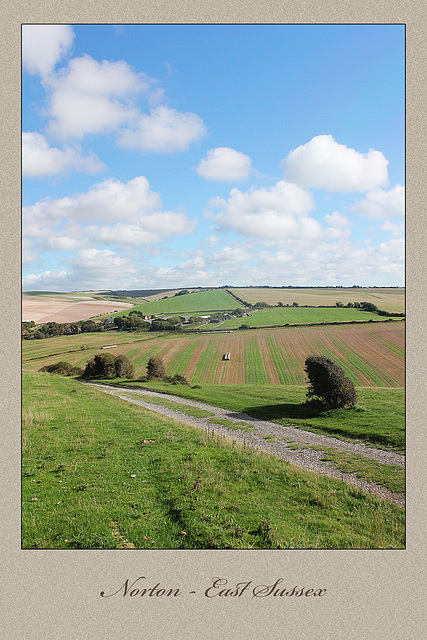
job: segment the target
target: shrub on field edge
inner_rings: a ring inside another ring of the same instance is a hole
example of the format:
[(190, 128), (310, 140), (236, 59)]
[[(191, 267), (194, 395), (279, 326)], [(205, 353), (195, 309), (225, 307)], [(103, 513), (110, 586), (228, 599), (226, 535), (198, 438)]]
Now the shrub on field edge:
[(115, 356), (109, 353), (95, 355), (87, 364), (82, 376), (84, 378), (102, 377), (111, 378), (117, 377), (126, 378), (132, 378), (134, 373), (132, 363), (128, 360), (126, 356), (122, 355)]
[(39, 371), (42, 372), (54, 373), (54, 374), (66, 376), (78, 375), (82, 375), (83, 369), (78, 367), (74, 367), (69, 363), (64, 361), (60, 361), (60, 362), (42, 367)]
[(309, 356), (305, 362), (305, 369), (310, 383), (308, 388), (307, 399), (315, 398), (319, 399), (328, 408), (336, 408), (353, 407), (357, 402), (357, 395), (353, 383), (346, 375), (343, 369), (330, 359), (324, 356)]
[(162, 359), (158, 357), (154, 356), (149, 359), (147, 365), (147, 375), (142, 379), (146, 381), (153, 380), (159, 380), (168, 383), (175, 384), (179, 384), (183, 385), (190, 386), (189, 381), (182, 375), (177, 373), (173, 376), (167, 376), (164, 364)]
[(166, 374), (165, 367), (163, 362), (161, 358), (155, 356), (149, 358), (147, 365), (147, 379), (164, 379)]
[(165, 376), (164, 381), (169, 383), (176, 384), (180, 384), (188, 386), (190, 386), (190, 384), (186, 378), (185, 377), (185, 376), (179, 374), (175, 374), (175, 375), (171, 377)]

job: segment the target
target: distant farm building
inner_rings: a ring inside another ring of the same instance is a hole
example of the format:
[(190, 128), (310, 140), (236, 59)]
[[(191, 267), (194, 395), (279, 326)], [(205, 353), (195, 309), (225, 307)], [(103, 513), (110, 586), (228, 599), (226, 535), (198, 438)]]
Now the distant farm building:
[(223, 355), (223, 360), (226, 361), (230, 360), (230, 352), (228, 352)]

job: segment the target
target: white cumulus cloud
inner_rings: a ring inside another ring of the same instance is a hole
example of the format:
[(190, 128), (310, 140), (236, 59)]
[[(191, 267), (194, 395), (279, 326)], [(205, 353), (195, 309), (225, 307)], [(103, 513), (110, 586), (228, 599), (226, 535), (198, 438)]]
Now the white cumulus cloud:
[(263, 187), (256, 189), (252, 188), (244, 193), (236, 188), (231, 189), (229, 200), (213, 199), (210, 204), (215, 207), (223, 209), (215, 217), (216, 222), (225, 228), (230, 228), (246, 236), (267, 240), (279, 240), (302, 237), (309, 238), (317, 238), (321, 233), (321, 226), (318, 222), (307, 215), (313, 206), (312, 196), (296, 184), (280, 181), (271, 188)]
[(371, 149), (366, 153), (362, 153), (336, 142), (332, 135), (320, 135), (313, 138), (309, 142), (298, 147), (290, 152), (282, 164), (289, 179), (302, 186), (331, 191), (344, 192), (355, 191), (366, 192), (378, 186), (385, 186), (388, 182), (388, 161), (381, 152)]
[(338, 228), (347, 227), (353, 223), (349, 220), (342, 214), (335, 210), (332, 214), (328, 214), (324, 217), (327, 224), (334, 228)]
[(50, 101), (47, 114), (51, 119), (49, 125), (49, 132), (61, 139), (73, 138), (80, 139), (87, 135), (115, 131), (136, 118), (139, 112), (135, 104), (136, 97), (141, 93), (149, 94), (152, 81), (143, 73), (137, 73), (124, 61), (113, 62), (107, 61), (98, 62), (86, 55), (71, 60), (67, 68), (49, 79)]
[(366, 197), (354, 205), (350, 207), (350, 209), (370, 218), (389, 219), (403, 216), (405, 212), (405, 189), (402, 185), (397, 185), (387, 191), (380, 188), (373, 189), (367, 193)]
[(72, 220), (111, 222), (122, 220), (134, 220), (145, 213), (150, 212), (161, 205), (160, 196), (150, 189), (148, 180), (143, 176), (139, 176), (124, 184), (116, 179), (108, 179), (94, 185), (87, 192), (55, 200), (44, 200), (29, 207), (24, 207), (24, 213), (35, 214), (46, 219), (55, 220), (65, 219)]
[(58, 289), (67, 290), (68, 288), (68, 282), (67, 280), (68, 272), (64, 270), (52, 272), (52, 271), (47, 270), (38, 274), (30, 274), (23, 276), (22, 281), (23, 290), (44, 290), (42, 289), (50, 290)]
[(234, 149), (227, 147), (218, 147), (208, 151), (206, 157), (202, 159), (196, 169), (199, 176), (209, 180), (224, 181), (245, 179), (249, 176), (251, 169), (251, 158), (247, 155)]
[(65, 25), (23, 25), (22, 30), (22, 62), (24, 69), (33, 74), (38, 74), (43, 78), (47, 77), (54, 70), (55, 66), (70, 50), (74, 39), (74, 33), (72, 27)]
[(109, 250), (100, 250), (91, 248), (81, 250), (74, 257), (68, 269), (53, 271), (47, 270), (38, 274), (29, 274), (23, 277), (23, 288), (39, 290), (75, 290), (105, 288), (127, 288), (137, 271), (133, 262), (126, 256), (121, 256)]
[[(42, 81), (47, 93), (47, 106), (43, 114), (49, 119), (46, 130), (49, 135), (59, 140), (81, 140), (87, 135), (116, 134), (119, 145), (124, 148), (145, 151), (172, 153), (185, 150), (194, 142), (206, 134), (206, 128), (202, 119), (195, 113), (178, 111), (164, 104), (159, 104), (164, 98), (164, 92), (156, 80), (144, 73), (135, 71), (127, 62), (103, 60), (99, 62), (87, 54), (70, 59), (67, 65), (55, 72), (54, 67), (65, 49), (58, 44), (57, 51), (44, 66), (43, 74), (34, 60), (39, 60), (29, 50), (25, 55), (25, 66), (42, 73)], [(27, 38), (27, 43), (33, 43), (34, 38)], [(144, 108), (152, 107), (148, 113), (144, 113)]]
[(126, 183), (113, 179), (106, 180), (93, 186), (88, 192), (55, 200), (45, 200), (23, 208), (23, 236), (39, 239), (49, 239), (45, 243), (47, 249), (53, 250), (78, 248), (88, 237), (91, 241), (104, 244), (134, 246), (144, 243), (160, 242), (174, 235), (191, 233), (196, 223), (183, 212), (162, 211), (160, 195), (151, 191), (148, 180), (143, 176), (139, 176)]
[(147, 243), (157, 243), (175, 235), (188, 234), (194, 229), (195, 223), (182, 213), (176, 212), (159, 212), (144, 215), (136, 224), (117, 223), (111, 226), (102, 225), (86, 227), (85, 230), (93, 241), (107, 245), (136, 246)]
[(159, 106), (150, 110), (150, 114), (141, 114), (134, 125), (129, 128), (124, 129), (119, 139), (119, 144), (124, 148), (146, 151), (172, 153), (185, 150), (194, 142), (206, 134), (206, 128), (202, 119), (197, 114), (180, 112), (164, 105)]
[(69, 170), (92, 173), (96, 173), (105, 169), (105, 166), (95, 154), (84, 156), (79, 148), (75, 147), (66, 147), (62, 149), (50, 146), (47, 140), (42, 134), (35, 132), (24, 132), (22, 135), (22, 173), (24, 177), (40, 177), (64, 173)]

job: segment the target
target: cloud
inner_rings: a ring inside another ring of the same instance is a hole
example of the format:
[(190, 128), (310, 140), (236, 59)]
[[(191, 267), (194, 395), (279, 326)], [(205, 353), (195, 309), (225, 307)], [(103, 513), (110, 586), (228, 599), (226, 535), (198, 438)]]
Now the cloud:
[(192, 220), (184, 212), (162, 211), (160, 195), (151, 191), (148, 180), (143, 176), (139, 176), (126, 183), (113, 179), (103, 181), (95, 185), (85, 193), (56, 200), (45, 200), (23, 208), (23, 237), (44, 239), (45, 248), (51, 250), (69, 250), (82, 247), (87, 241), (109, 245), (137, 246), (144, 243), (158, 243), (174, 235), (190, 233), (194, 228), (197, 221)]
[(196, 169), (199, 176), (209, 180), (223, 181), (236, 180), (241, 180), (245, 179), (249, 176), (251, 169), (251, 160), (249, 156), (245, 154), (228, 147), (218, 147), (218, 148), (208, 150), (206, 158), (202, 159)]
[(39, 250), (35, 247), (30, 239), (23, 237), (22, 240), (22, 264), (25, 265), (35, 262), (39, 259)]
[(72, 27), (65, 25), (23, 25), (22, 30), (22, 63), (24, 68), (31, 74), (38, 74), (43, 78), (47, 77), (54, 69), (55, 65), (70, 51), (74, 38), (74, 33)]
[(311, 239), (318, 238), (321, 234), (321, 225), (315, 220), (307, 215), (313, 206), (312, 196), (296, 184), (280, 181), (271, 188), (262, 187), (258, 189), (252, 188), (244, 193), (236, 188), (231, 190), (229, 200), (215, 198), (209, 204), (215, 208), (222, 208), (223, 210), (215, 216), (215, 220), (221, 227), (234, 229), (243, 235), (265, 240), (279, 240), (300, 238)]
[(47, 199), (28, 207), (24, 207), (24, 214), (33, 216), (48, 221), (65, 219), (72, 220), (111, 222), (117, 221), (122, 219), (128, 222), (137, 219), (145, 213), (153, 211), (156, 207), (161, 207), (161, 200), (159, 195), (150, 190), (148, 179), (139, 175), (125, 184), (116, 179), (108, 179), (94, 185), (87, 192), (55, 200)]
[(193, 113), (182, 113), (163, 105), (151, 110), (149, 115), (145, 114), (140, 115), (136, 123), (122, 132), (119, 138), (119, 145), (124, 148), (145, 151), (172, 153), (185, 150), (194, 142), (206, 134), (206, 128), (201, 118)]
[(23, 290), (52, 290), (56, 289), (65, 291), (70, 289), (68, 278), (68, 272), (64, 270), (53, 272), (48, 270), (38, 274), (29, 274), (22, 277), (22, 286)]
[(342, 214), (335, 210), (333, 213), (325, 216), (325, 221), (328, 226), (325, 232), (325, 238), (350, 238), (351, 234), (350, 226), (351, 227), (353, 223), (349, 220)]
[(325, 217), (325, 220), (328, 225), (335, 228), (339, 228), (346, 227), (352, 225), (351, 221), (350, 221), (342, 214), (336, 211), (331, 214), (327, 214)]
[(143, 93), (148, 97), (153, 80), (143, 73), (137, 73), (124, 61), (113, 62), (107, 61), (98, 62), (86, 55), (71, 60), (67, 68), (49, 79), (50, 102), (47, 114), (51, 119), (48, 128), (49, 133), (61, 139), (73, 138), (80, 139), (87, 135), (115, 131), (138, 117), (139, 111), (135, 103), (137, 95)]
[(193, 286), (197, 283), (207, 286), (217, 286), (225, 284), (244, 285), (264, 285), (281, 286), (289, 284), (324, 286), (333, 282), (347, 286), (355, 284), (374, 285), (379, 283), (392, 286), (403, 283), (403, 240), (382, 243), (376, 247), (370, 246), (366, 247), (354, 246), (344, 237), (330, 239), (326, 235), (323, 239), (312, 241), (304, 246), (297, 242), (288, 243), (285, 249), (281, 248), (255, 251), (252, 242), (244, 243), (231, 247), (226, 247), (214, 253), (210, 253), (206, 248), (199, 248), (194, 256), (174, 266), (161, 268), (149, 267), (147, 273), (153, 286)]
[(404, 260), (405, 248), (405, 243), (404, 238), (394, 238), (388, 241), (384, 242), (380, 244), (379, 249), (380, 254), (393, 256), (396, 261), (401, 262)]
[(227, 246), (211, 255), (210, 260), (215, 263), (228, 264), (234, 264), (243, 262), (250, 259), (251, 255), (248, 250), (244, 247), (233, 247)]
[(53, 226), (47, 235), (45, 235), (39, 239), (39, 243), (45, 250), (52, 251), (74, 251), (89, 248), (90, 244), (90, 239), (85, 227), (84, 229), (80, 224), (70, 221), (62, 225), (62, 220), (58, 226)]
[(200, 247), (192, 257), (172, 266), (157, 267), (147, 263), (146, 255), (139, 263), (129, 257), (112, 251), (87, 248), (78, 252), (68, 267), (27, 276), (23, 278), (24, 289), (71, 290), (106, 288), (118, 288), (177, 287), (201, 285), (218, 286), (227, 283), (238, 285), (264, 285), (281, 286), (289, 284), (324, 286), (333, 282), (347, 286), (354, 284), (391, 286), (404, 284), (404, 238), (394, 238), (377, 246), (354, 246), (346, 238), (326, 239), (314, 240), (304, 247), (299, 242), (291, 242), (284, 248), (255, 251), (252, 242), (227, 247), (213, 253)]
[(389, 219), (404, 216), (405, 210), (405, 186), (398, 185), (387, 191), (380, 188), (374, 189), (368, 192), (367, 197), (348, 208), (368, 218)]
[(75, 257), (72, 264), (74, 272), (78, 277), (80, 281), (100, 282), (104, 285), (113, 280), (121, 279), (132, 275), (136, 272), (136, 268), (132, 260), (126, 256), (121, 256), (109, 250), (100, 250), (93, 248), (81, 250)]
[[(44, 113), (49, 119), (46, 131), (51, 136), (59, 140), (81, 140), (87, 135), (117, 133), (119, 146), (129, 149), (171, 153), (186, 150), (190, 144), (206, 134), (206, 128), (201, 118), (197, 114), (180, 112), (165, 105), (156, 106), (164, 99), (164, 92), (156, 80), (141, 72), (137, 72), (124, 61), (97, 61), (87, 54), (70, 60), (67, 66), (55, 73), (52, 64), (43, 76), (43, 83), (48, 94), (47, 107)], [(142, 97), (146, 107), (152, 107), (149, 113), (142, 113), (139, 101)], [(27, 58), (31, 62), (32, 56), (28, 52)], [(55, 62), (60, 58), (58, 53)]]
[(256, 281), (247, 284), (262, 283), (263, 279), (273, 285), (294, 284), (318, 286), (330, 285), (331, 282), (345, 286), (356, 284), (371, 286), (380, 284), (393, 286), (404, 284), (404, 275), (403, 240), (383, 243), (377, 247), (371, 246), (363, 247), (352, 245), (346, 237), (331, 239), (326, 239), (312, 244), (309, 249), (302, 252), (293, 243), (288, 246), (286, 251), (280, 250), (276, 253), (269, 251), (259, 252), (258, 276)]
[(85, 232), (88, 234), (92, 241), (108, 245), (135, 246), (147, 243), (158, 243), (163, 241), (172, 236), (190, 233), (194, 229), (195, 223), (184, 214), (176, 212), (156, 212), (156, 213), (145, 215), (138, 223), (134, 224), (118, 223), (111, 226), (91, 226), (85, 228)]
[(131, 260), (127, 257), (121, 256), (109, 250), (84, 249), (75, 256), (68, 269), (53, 271), (48, 270), (38, 274), (30, 274), (23, 277), (23, 289), (45, 290), (77, 290), (103, 288), (126, 288), (136, 273), (136, 268)]
[(291, 151), (282, 164), (289, 179), (304, 187), (314, 188), (340, 192), (355, 191), (365, 192), (378, 186), (385, 186), (388, 182), (388, 161), (381, 152), (370, 149), (367, 153), (363, 154), (345, 145), (338, 144), (331, 135), (320, 135), (313, 138), (307, 143)]
[(403, 236), (405, 231), (403, 222), (395, 223), (394, 223), (390, 221), (386, 221), (381, 227), (382, 231), (386, 231), (391, 233), (393, 237), (398, 238), (404, 237)]
[(63, 150), (55, 147), (50, 147), (46, 139), (42, 134), (34, 132), (24, 132), (22, 135), (22, 173), (24, 177), (40, 177), (64, 173), (68, 170), (71, 170), (83, 172), (94, 173), (104, 170), (105, 166), (94, 153), (88, 156), (82, 156), (80, 149), (73, 147), (65, 147)]

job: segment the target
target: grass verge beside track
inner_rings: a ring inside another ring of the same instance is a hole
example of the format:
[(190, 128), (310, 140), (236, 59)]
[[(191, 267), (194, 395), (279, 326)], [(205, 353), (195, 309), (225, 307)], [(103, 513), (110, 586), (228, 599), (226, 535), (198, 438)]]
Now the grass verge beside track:
[(143, 408), (112, 397), (106, 397), (100, 390), (86, 387), (74, 380), (49, 375), (23, 373), (22, 480), (22, 548), (239, 548), (404, 548), (404, 512), (395, 506), (360, 492), (338, 481), (304, 472), (269, 456), (230, 446), (227, 442), (168, 419), (158, 417)]
[(352, 409), (339, 409), (321, 412), (305, 404), (307, 387), (292, 385), (237, 385), (203, 384), (198, 388), (194, 388), (154, 381), (146, 382), (135, 380), (106, 380), (105, 382), (119, 386), (141, 387), (196, 400), (235, 411), (242, 411), (255, 418), (272, 421), (285, 425), (291, 425), (322, 434), (358, 441), (363, 441), (372, 446), (405, 453), (405, 399), (404, 388), (356, 388), (359, 400), (358, 405)]

